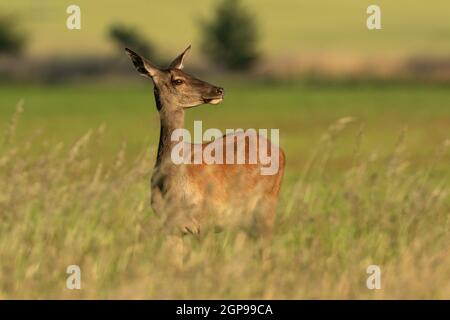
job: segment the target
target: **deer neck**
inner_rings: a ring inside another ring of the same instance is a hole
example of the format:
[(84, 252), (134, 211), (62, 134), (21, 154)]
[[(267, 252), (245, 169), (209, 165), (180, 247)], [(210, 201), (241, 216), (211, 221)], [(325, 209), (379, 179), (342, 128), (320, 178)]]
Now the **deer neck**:
[(169, 99), (167, 99), (159, 94), (160, 93), (155, 89), (155, 97), (157, 108), (159, 112), (160, 116), (160, 136), (157, 157), (156, 162), (156, 166), (166, 165), (170, 165), (172, 162), (171, 158), (171, 154), (173, 147), (179, 142), (171, 140), (172, 133), (177, 129), (184, 128), (184, 110), (181, 108), (176, 108)]

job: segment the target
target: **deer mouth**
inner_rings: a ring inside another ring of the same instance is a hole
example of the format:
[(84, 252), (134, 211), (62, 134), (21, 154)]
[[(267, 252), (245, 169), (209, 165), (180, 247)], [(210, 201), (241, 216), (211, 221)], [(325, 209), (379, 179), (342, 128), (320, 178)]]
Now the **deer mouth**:
[(209, 104), (216, 105), (223, 101), (223, 96), (218, 96), (220, 97), (207, 98), (203, 98), (204, 102), (205, 103)]

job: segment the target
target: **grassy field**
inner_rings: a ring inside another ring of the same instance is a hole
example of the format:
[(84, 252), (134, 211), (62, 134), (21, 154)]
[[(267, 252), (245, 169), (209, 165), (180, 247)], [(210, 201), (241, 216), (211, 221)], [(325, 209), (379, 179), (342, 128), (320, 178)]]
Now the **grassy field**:
[[(348, 0), (339, 2), (332, 0), (282, 0), (275, 3), (271, 0), (243, 0), (244, 4), (253, 11), (259, 22), (261, 39), (261, 48), (269, 56), (283, 54), (292, 55), (311, 52), (338, 53), (398, 55), (407, 54), (432, 54), (443, 55), (448, 54), (450, 47), (450, 32), (448, 26), (448, 15), (450, 4), (447, 0), (433, 0), (423, 4), (402, 0), (393, 1), (383, 0), (376, 1), (382, 9), (382, 22), (383, 30), (379, 32), (369, 32), (366, 27), (366, 9), (370, 2), (362, 2), (358, 0)], [(82, 29), (77, 31), (70, 31), (64, 26), (67, 18), (66, 9), (73, 2), (68, 0), (50, 1), (19, 0), (12, 3), (0, 2), (0, 12), (15, 14), (30, 35), (29, 54), (37, 56), (45, 56), (63, 53), (67, 55), (111, 52), (112, 46), (107, 37), (107, 30), (112, 23), (121, 22), (134, 26), (165, 53), (173, 55), (190, 43), (197, 47), (200, 38), (199, 29), (199, 20), (211, 17), (212, 11), (215, 1), (203, 0), (181, 1), (173, 0), (161, 1), (131, 0), (126, 2), (117, 0), (107, 2), (82, 0), (75, 2), (81, 7)]]
[[(259, 241), (238, 230), (229, 230), (218, 234), (206, 233), (197, 238), (185, 238), (192, 248), (185, 256), (182, 268), (173, 261), (173, 254), (161, 231), (161, 224), (149, 207), (149, 182), (158, 138), (159, 124), (150, 84), (139, 83), (122, 85), (0, 86), (0, 157), (0, 298), (446, 298), (450, 298), (450, 258), (448, 254), (450, 235), (449, 162), (450, 95), (447, 87), (385, 85), (381, 86), (309, 86), (297, 84), (271, 85), (225, 81), (226, 99), (220, 106), (204, 106), (188, 111), (188, 127), (195, 120), (204, 120), (204, 127), (233, 128), (280, 128), (281, 145), (287, 153), (287, 171), (278, 212), (271, 261), (261, 265)], [(66, 290), (66, 267), (72, 264), (80, 265), (82, 274), (82, 291)], [(382, 289), (373, 291), (366, 289), (366, 267), (372, 264), (379, 265), (382, 271)], [(23, 97), (23, 109), (15, 107)]]

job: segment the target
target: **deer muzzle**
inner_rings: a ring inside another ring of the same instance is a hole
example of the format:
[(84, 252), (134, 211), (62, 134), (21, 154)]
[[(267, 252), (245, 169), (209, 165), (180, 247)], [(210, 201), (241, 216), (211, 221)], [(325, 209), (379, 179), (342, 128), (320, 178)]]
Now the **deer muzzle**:
[(224, 89), (220, 87), (215, 87), (211, 96), (203, 98), (205, 103), (213, 104), (214, 105), (218, 104), (223, 101), (224, 97)]

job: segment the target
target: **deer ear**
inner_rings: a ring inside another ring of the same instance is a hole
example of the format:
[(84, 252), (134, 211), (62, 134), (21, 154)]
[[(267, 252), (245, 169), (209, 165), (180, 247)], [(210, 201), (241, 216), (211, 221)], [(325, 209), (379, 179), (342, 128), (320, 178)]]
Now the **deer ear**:
[(183, 69), (184, 66), (183, 63), (185, 57), (190, 50), (191, 49), (191, 45), (189, 45), (180, 55), (173, 60), (169, 67), (170, 68), (179, 69)]
[(159, 69), (146, 59), (140, 56), (140, 55), (133, 51), (128, 48), (125, 48), (126, 53), (127, 53), (134, 65), (136, 69), (141, 75), (153, 78), (157, 73)]

